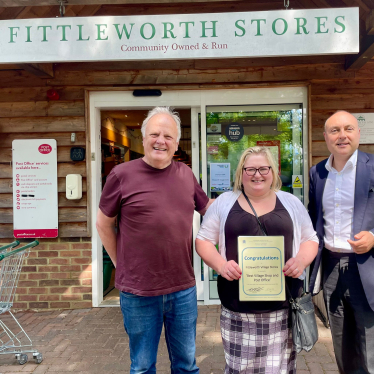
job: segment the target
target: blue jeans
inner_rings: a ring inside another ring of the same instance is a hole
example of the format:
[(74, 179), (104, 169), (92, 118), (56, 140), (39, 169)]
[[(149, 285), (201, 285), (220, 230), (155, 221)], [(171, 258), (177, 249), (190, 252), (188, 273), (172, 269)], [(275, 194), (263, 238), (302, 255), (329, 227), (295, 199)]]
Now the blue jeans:
[(120, 292), (120, 301), (124, 322), (124, 326), (129, 338), (131, 365), (130, 374), (156, 373), (157, 352), (163, 325), (165, 326), (165, 336), (171, 364), (171, 374), (191, 373), (195, 374), (199, 373), (195, 358), (195, 350), (197, 307), (196, 286), (188, 289), (169, 294), (152, 297), (144, 297), (124, 292)]

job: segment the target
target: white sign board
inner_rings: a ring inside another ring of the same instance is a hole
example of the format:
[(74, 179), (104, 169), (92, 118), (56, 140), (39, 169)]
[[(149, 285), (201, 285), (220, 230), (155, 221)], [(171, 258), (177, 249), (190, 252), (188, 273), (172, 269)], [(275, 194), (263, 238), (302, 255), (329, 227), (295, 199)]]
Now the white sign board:
[(211, 192), (219, 192), (231, 190), (230, 175), (230, 163), (210, 163), (210, 188)]
[(356, 118), (358, 122), (358, 124), (360, 128), (360, 144), (374, 144), (374, 113), (352, 113)]
[(334, 8), (246, 12), (132, 16), (47, 18), (0, 20), (0, 63), (21, 63), (85, 61), (102, 61), (219, 58), (282, 56), (359, 53), (359, 7), (352, 8)]
[(33, 139), (31, 140), (13, 140), (12, 145), (13, 183), (13, 211), (14, 233), (14, 238), (53, 238), (58, 236), (58, 200), (57, 177), (57, 144), (55, 139)]

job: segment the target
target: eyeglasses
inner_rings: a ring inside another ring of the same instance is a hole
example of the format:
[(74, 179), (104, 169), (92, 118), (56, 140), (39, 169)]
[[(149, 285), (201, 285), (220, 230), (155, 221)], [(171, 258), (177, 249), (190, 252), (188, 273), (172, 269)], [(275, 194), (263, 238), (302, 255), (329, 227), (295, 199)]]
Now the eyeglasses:
[(243, 169), (248, 176), (254, 176), (257, 172), (258, 171), (261, 176), (268, 175), (271, 168), (271, 166), (262, 166), (264, 167), (257, 168), (251, 167), (243, 168)]

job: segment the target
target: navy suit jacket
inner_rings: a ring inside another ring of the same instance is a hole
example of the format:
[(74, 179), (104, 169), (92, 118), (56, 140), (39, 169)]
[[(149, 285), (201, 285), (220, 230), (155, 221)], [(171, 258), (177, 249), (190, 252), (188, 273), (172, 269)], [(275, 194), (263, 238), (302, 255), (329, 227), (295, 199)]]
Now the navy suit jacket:
[[(355, 188), (354, 201), (353, 226), (353, 234), (355, 235), (362, 231), (370, 231), (374, 232), (374, 155), (358, 151)], [(324, 224), (322, 208), (322, 199), (328, 171), (325, 167), (327, 159), (310, 168), (310, 177), (309, 200), (308, 210), (319, 239), (319, 248), (317, 256), (311, 266), (310, 287), (310, 291), (313, 291), (319, 266), (321, 262), (324, 245)], [(370, 251), (364, 254), (356, 254), (356, 258), (360, 276), (367, 299), (371, 308), (374, 310), (374, 247)]]

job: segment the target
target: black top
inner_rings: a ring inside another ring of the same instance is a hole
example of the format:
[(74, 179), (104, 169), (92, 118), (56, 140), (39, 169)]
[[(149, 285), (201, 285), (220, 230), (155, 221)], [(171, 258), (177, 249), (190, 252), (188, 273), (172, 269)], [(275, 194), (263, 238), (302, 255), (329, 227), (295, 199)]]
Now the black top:
[[(225, 226), (225, 233), (226, 255), (228, 261), (233, 260), (238, 263), (238, 236), (261, 236), (263, 235), (255, 216), (243, 210), (237, 200), (228, 214)], [(287, 309), (289, 306), (288, 301), (247, 301), (243, 302), (239, 301), (239, 280), (229, 281), (218, 275), (218, 293), (223, 306), (232, 311), (244, 313), (264, 313), (282, 309)], [(292, 257), (293, 231), (293, 225), (291, 217), (277, 196), (274, 210), (259, 217), (260, 222), (264, 225), (269, 236), (284, 236), (285, 254), (285, 263)], [(297, 297), (301, 295), (303, 288), (303, 280), (295, 279), (286, 276), (286, 281), (291, 291), (293, 297)]]

